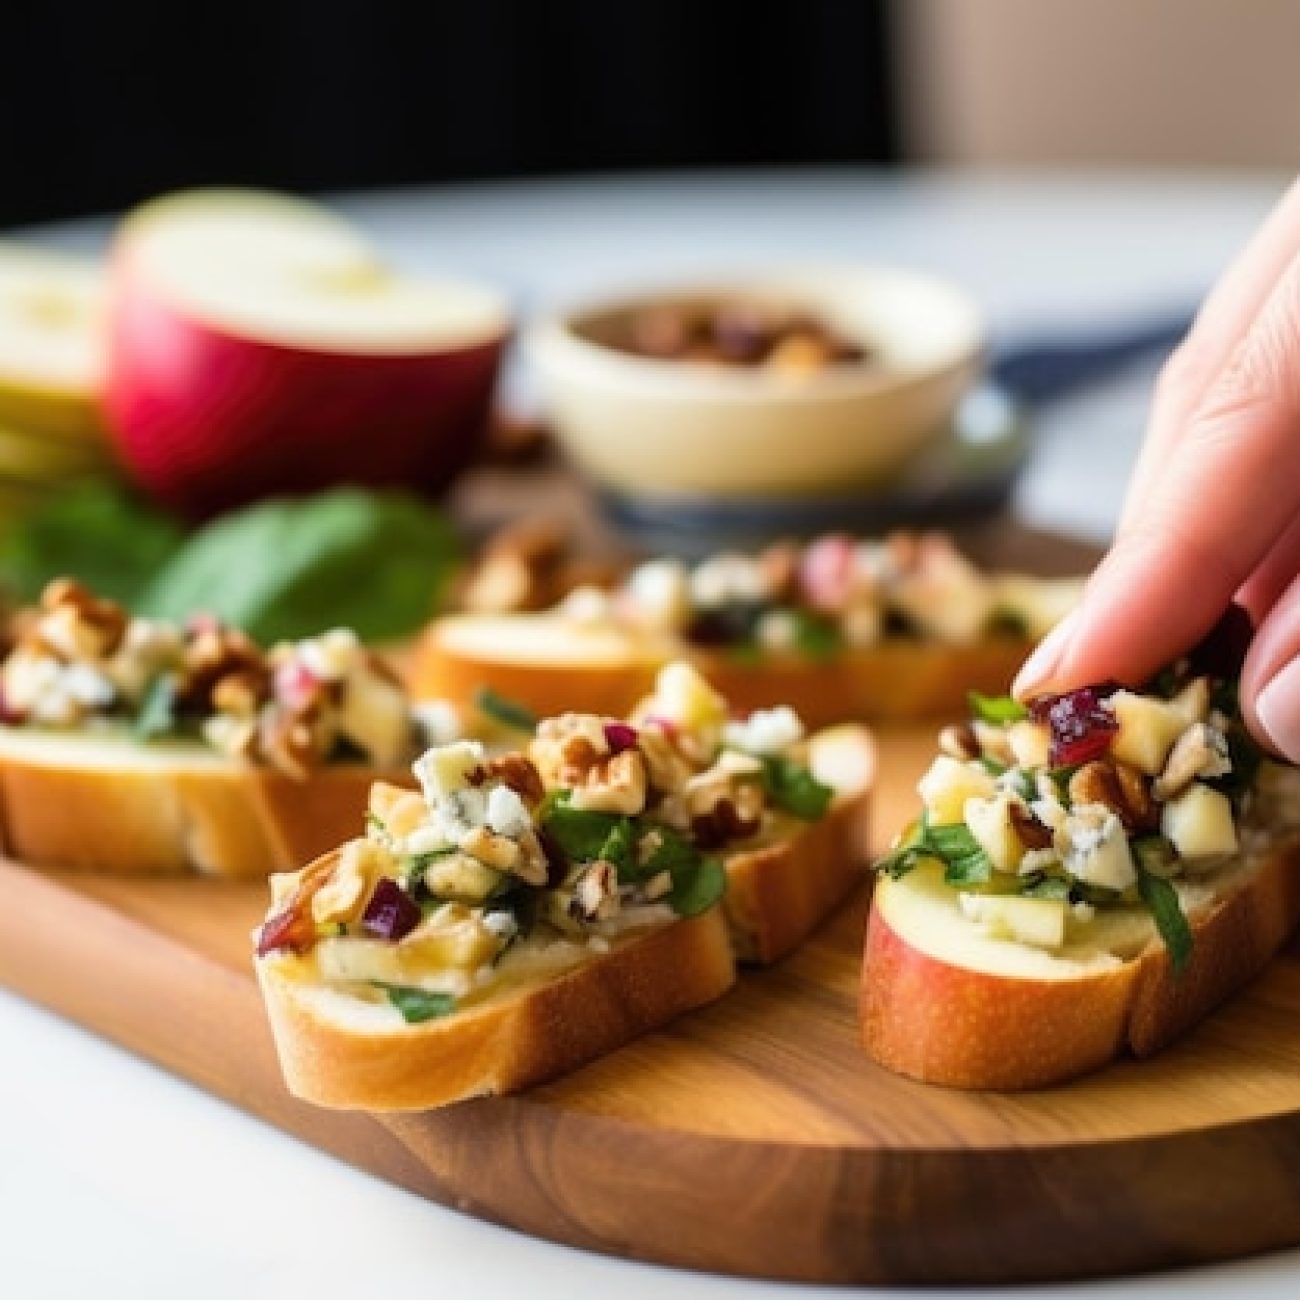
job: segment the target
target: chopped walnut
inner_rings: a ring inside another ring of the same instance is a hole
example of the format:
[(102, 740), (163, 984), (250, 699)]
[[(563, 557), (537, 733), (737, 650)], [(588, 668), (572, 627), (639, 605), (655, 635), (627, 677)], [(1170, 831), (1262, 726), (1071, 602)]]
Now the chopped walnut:
[(979, 739), (972, 725), (968, 723), (958, 723), (943, 728), (939, 735), (938, 742), (941, 752), (959, 760), (968, 761), (980, 757), (982, 749)]
[(596, 861), (583, 868), (576, 878), (570, 912), (575, 918), (589, 922), (606, 919), (617, 914), (619, 907), (618, 883), (616, 869), (610, 862)]
[(541, 801), (545, 792), (542, 779), (535, 764), (523, 754), (510, 753), (488, 759), (485, 768), (488, 778), (497, 780), (519, 795), (528, 805), (535, 805)]
[(364, 840), (354, 840), (343, 846), (339, 853), (333, 871), (311, 897), (311, 914), (316, 923), (322, 925), (351, 923), (362, 914), (378, 869), (375, 846)]
[(693, 765), (684, 757), (666, 733), (655, 726), (647, 726), (640, 729), (638, 745), (646, 764), (650, 785), (657, 791), (667, 794), (677, 793), (682, 788), (695, 772)]
[(254, 716), (267, 697), (269, 686), (269, 681), (266, 673), (252, 668), (242, 668), (217, 679), (212, 688), (211, 697), (213, 706), (217, 712), (243, 718)]
[(48, 584), (41, 597), (41, 615), (34, 625), (35, 635), (44, 647), (65, 660), (101, 660), (109, 657), (120, 647), (130, 622), (124, 610), (114, 602), (99, 599), (80, 583), (63, 577)]
[(1222, 732), (1204, 723), (1198, 722), (1185, 730), (1174, 744), (1166, 761), (1164, 768), (1152, 787), (1155, 797), (1163, 801), (1172, 800), (1188, 789), (1197, 778), (1213, 779), (1231, 772), (1231, 761), (1226, 740)]
[(1153, 799), (1145, 777), (1129, 765), (1118, 761), (1094, 760), (1079, 768), (1070, 779), (1068, 791), (1072, 805), (1101, 805), (1115, 814), (1129, 833), (1153, 831), (1159, 825), (1159, 811)]
[(570, 788), (584, 780), (591, 767), (609, 751), (602, 719), (595, 715), (570, 712), (542, 721), (529, 745), (529, 754), (546, 787)]

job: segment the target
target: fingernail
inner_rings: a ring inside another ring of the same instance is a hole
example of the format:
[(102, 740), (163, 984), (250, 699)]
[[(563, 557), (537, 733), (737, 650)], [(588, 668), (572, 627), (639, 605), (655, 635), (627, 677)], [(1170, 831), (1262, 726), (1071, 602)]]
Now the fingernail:
[(1277, 673), (1256, 698), (1256, 712), (1260, 723), (1278, 752), (1293, 762), (1300, 762), (1300, 660), (1293, 660)]
[(1040, 643), (1022, 666), (1013, 683), (1012, 691), (1015, 696), (1022, 698), (1036, 693), (1052, 676), (1063, 657), (1066, 648), (1078, 625), (1080, 610), (1071, 611)]

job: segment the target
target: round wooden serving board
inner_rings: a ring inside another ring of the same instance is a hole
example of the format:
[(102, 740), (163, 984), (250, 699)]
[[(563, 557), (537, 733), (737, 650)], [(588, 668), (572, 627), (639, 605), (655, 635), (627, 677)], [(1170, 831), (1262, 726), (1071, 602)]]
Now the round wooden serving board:
[[(858, 1048), (855, 1009), (865, 896), (780, 968), (746, 975), (728, 998), (561, 1081), (519, 1097), (471, 1102), (438, 1113), (380, 1117), (319, 1111), (291, 1100), (282, 1086), (248, 961), (248, 933), (263, 907), (263, 890), (198, 882), (100, 881), (46, 876), (0, 862), (0, 980), (166, 1065), (221, 1096), (385, 1178), (463, 1210), (583, 1248), (732, 1274), (837, 1282), (992, 1282), (1089, 1276), (1213, 1260), (1300, 1242), (1300, 956), (1291, 950), (1255, 985), (1180, 1044), (1150, 1062), (1126, 1062), (1068, 1087), (1022, 1095), (965, 1094), (917, 1085), (877, 1068)], [(912, 810), (912, 785), (932, 750), (928, 731), (884, 736), (876, 839), (883, 840)]]

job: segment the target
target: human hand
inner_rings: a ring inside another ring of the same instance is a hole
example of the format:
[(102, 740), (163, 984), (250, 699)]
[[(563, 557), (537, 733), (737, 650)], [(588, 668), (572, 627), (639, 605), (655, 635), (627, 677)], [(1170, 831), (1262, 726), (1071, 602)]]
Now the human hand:
[(1013, 687), (1021, 697), (1109, 679), (1138, 684), (1202, 639), (1234, 599), (1248, 610), (1256, 629), (1240, 680), (1243, 711), (1256, 738), (1291, 760), (1300, 762), (1300, 181), (1296, 182), (1208, 297), (1187, 337), (1164, 367), (1156, 389), (1147, 437), (1130, 484), (1115, 542), (1087, 585), (1082, 603), (1028, 659)]

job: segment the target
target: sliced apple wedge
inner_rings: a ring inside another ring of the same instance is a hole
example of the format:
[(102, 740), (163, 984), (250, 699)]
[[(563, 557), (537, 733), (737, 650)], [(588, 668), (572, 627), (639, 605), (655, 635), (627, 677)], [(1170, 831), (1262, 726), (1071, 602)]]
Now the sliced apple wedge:
[(100, 441), (102, 430), (100, 404), (105, 368), (104, 325), (106, 290), (105, 274), (93, 262), (13, 243), (0, 243), (0, 422), (45, 435)]
[(392, 270), (355, 228), (320, 206), (284, 196), (249, 191), (211, 190), (176, 195), (149, 203), (125, 219), (114, 248), (110, 302), (108, 411), (122, 455), (144, 486), (184, 510), (203, 513), (275, 491), (308, 489), (342, 481), (439, 487), (470, 459), (486, 424), (489, 401), (509, 321), (505, 302), (494, 291), (462, 282), (417, 280)]

